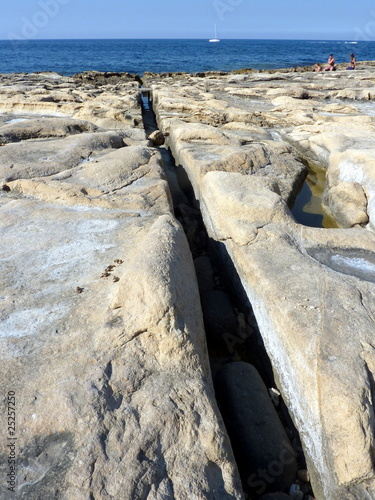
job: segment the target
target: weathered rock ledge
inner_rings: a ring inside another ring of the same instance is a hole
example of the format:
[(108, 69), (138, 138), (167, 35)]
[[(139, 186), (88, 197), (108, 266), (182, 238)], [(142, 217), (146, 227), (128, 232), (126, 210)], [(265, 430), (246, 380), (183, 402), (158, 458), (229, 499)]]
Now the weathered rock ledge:
[[(179, 167), (185, 170), (192, 184), (210, 238), (217, 243), (217, 252), (228, 272), (239, 277), (237, 286), (245, 301), (251, 304), (280, 389), (301, 437), (317, 499), (375, 499), (375, 472), (373, 462), (374, 436), (374, 384), (375, 356), (373, 343), (375, 311), (375, 245), (374, 222), (375, 173), (373, 168), (374, 134), (374, 73), (370, 70), (327, 74), (287, 73), (214, 76), (206, 80), (191, 76), (151, 82), (152, 99), (159, 126), (164, 134)], [(297, 223), (288, 210), (306, 171), (298, 156), (327, 168), (327, 182), (325, 198), (326, 210), (336, 217), (338, 229), (310, 228)]]
[[(3, 401), (15, 394), (16, 423), (15, 434), (4, 435), (0, 448), (0, 498), (35, 499), (187, 499), (244, 498), (230, 444), (215, 402), (209, 367), (197, 284), (191, 255), (182, 229), (173, 216), (169, 190), (162, 168), (160, 153), (152, 147), (142, 127), (139, 85), (129, 82), (101, 85), (48, 74), (2, 76), (0, 80), (0, 174), (1, 294), (0, 356), (2, 365), (1, 390)], [(15, 439), (16, 471), (8, 461), (11, 452), (7, 438)]]
[[(139, 82), (131, 75), (89, 73), (68, 78), (49, 73), (29, 75), (0, 75), (0, 147), (1, 321), (2, 395), (16, 393), (16, 492), (19, 499), (244, 499), (231, 446), (214, 396), (194, 264), (183, 230), (174, 217), (171, 196), (162, 163), (162, 153), (144, 132)], [(368, 66), (357, 71), (316, 74), (296, 71), (290, 72), (156, 76), (144, 75), (161, 134), (154, 134), (172, 150), (178, 170), (184, 169), (194, 191), (213, 249), (243, 303), (254, 314), (281, 393), (301, 439), (316, 500), (375, 500), (374, 440), (375, 196), (374, 150), (374, 73)], [(296, 222), (290, 210), (308, 171), (308, 161), (325, 169), (327, 181), (323, 198), (324, 209), (336, 219), (337, 228), (312, 228)], [(282, 458), (267, 464), (261, 490), (251, 490), (251, 498), (258, 499), (264, 490), (284, 489), (279, 498), (288, 498), (290, 480), (278, 481), (285, 454), (278, 444)], [(9, 472), (9, 450), (4, 439), (0, 446), (2, 478)], [(260, 483), (241, 463), (241, 479), (245, 487)], [(252, 369), (239, 363), (231, 382)], [(237, 367), (224, 365), (226, 393), (232, 395), (227, 374)], [(0, 484), (0, 498), (7, 498), (9, 484)], [(232, 339), (232, 346), (244, 342), (241, 335)], [(237, 398), (252, 391), (240, 389)], [(293, 464), (287, 475), (296, 475)]]

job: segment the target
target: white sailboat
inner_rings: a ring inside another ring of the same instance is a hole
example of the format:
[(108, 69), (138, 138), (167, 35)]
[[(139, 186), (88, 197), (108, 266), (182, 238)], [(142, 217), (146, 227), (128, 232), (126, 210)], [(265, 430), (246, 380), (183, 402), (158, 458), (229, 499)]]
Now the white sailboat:
[(209, 38), (209, 42), (220, 42), (220, 40), (217, 36), (217, 32), (216, 23), (215, 26), (215, 34), (214, 38), (210, 39)]

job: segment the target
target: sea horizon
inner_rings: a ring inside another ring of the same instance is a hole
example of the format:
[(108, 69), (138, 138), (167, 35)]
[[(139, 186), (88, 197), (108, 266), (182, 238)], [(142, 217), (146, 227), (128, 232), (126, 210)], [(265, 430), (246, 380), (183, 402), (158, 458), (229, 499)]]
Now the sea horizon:
[(305, 39), (230, 39), (223, 38), (220, 43), (209, 43), (208, 38), (87, 38), (80, 39), (50, 39), (4, 40), (0, 41), (0, 73), (25, 73), (51, 71), (67, 76), (86, 71), (99, 71), (135, 73), (141, 75), (145, 72), (161, 73), (170, 72), (184, 72), (191, 73), (213, 71), (234, 71), (246, 68), (259, 70), (312, 66), (317, 62), (324, 63), (330, 53), (334, 53), (337, 63), (350, 62), (350, 53), (355, 50), (357, 60), (375, 60), (375, 42), (341, 40)]
[[(87, 41), (96, 40), (98, 41), (129, 40), (195, 40), (200, 41), (205, 40), (209, 40), (209, 37), (204, 38), (182, 37), (177, 38), (173, 37), (133, 37), (123, 38), (119, 37), (109, 38), (99, 38), (95, 37), (91, 38), (20, 38), (14, 39), (10, 38), (0, 39), (0, 42), (22, 42), (45, 41)], [(259, 40), (266, 41), (268, 40), (273, 41), (301, 41), (344, 42), (357, 43), (362, 42), (366, 43), (368, 41), (356, 40), (352, 40), (348, 38), (336, 39), (302, 38), (230, 38), (226, 38), (221, 36), (219, 41), (228, 40), (234, 40), (255, 41)]]

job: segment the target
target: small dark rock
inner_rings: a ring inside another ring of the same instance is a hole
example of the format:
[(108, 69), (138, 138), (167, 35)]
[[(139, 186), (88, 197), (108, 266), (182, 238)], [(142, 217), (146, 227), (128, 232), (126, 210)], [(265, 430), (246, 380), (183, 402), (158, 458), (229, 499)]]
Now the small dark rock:
[(148, 138), (149, 139), (152, 141), (153, 141), (154, 146), (160, 146), (164, 144), (165, 139), (163, 134), (160, 130), (156, 130), (150, 134)]
[(304, 469), (298, 471), (298, 478), (301, 482), (308, 483), (310, 482), (310, 476), (308, 470)]

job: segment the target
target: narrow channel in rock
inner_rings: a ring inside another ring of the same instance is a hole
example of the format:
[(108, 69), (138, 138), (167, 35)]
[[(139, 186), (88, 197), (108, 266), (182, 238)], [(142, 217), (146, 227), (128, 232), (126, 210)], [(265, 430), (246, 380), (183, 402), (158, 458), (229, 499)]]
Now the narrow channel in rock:
[[(183, 227), (189, 243), (195, 266), (200, 295), (212, 375), (218, 404), (230, 438), (246, 495), (249, 499), (284, 498), (307, 498), (313, 494), (308, 479), (305, 461), (299, 435), (277, 388), (270, 361), (265, 350), (254, 315), (238, 276), (226, 253), (224, 245), (209, 238), (202, 219), (200, 208), (189, 179), (182, 166), (177, 166), (169, 149), (164, 144), (157, 146), (163, 158), (163, 166), (171, 190), (175, 215)], [(152, 139), (158, 129), (147, 89), (143, 89), (143, 120), (147, 136)]]

